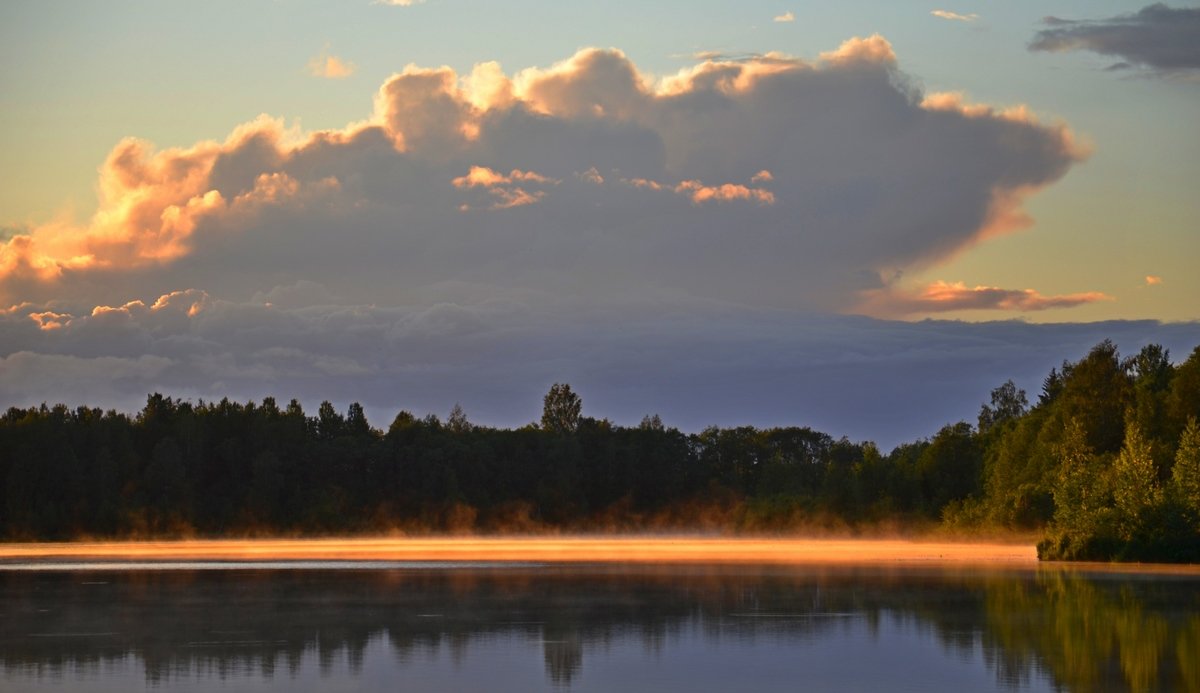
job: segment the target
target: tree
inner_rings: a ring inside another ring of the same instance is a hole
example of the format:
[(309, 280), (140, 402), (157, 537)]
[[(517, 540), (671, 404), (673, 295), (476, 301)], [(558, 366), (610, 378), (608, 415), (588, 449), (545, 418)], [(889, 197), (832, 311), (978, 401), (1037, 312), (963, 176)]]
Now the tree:
[(578, 395), (573, 392), (568, 384), (554, 383), (544, 398), (544, 405), (541, 423), (543, 429), (549, 431), (562, 434), (573, 433), (578, 429), (582, 403)]
[(1113, 496), (1118, 516), (1118, 522), (1124, 539), (1129, 540), (1137, 530), (1144, 515), (1151, 509), (1162, 503), (1162, 494), (1150, 448), (1139, 427), (1131, 422), (1127, 427), (1124, 445), (1113, 466)]
[(186, 493), (187, 479), (180, 449), (173, 437), (165, 437), (157, 442), (153, 450), (151, 461), (147, 466), (144, 475), (148, 503), (157, 510), (164, 513), (173, 510), (177, 510)]
[(1055, 506), (1053, 520), (1046, 538), (1038, 544), (1038, 556), (1044, 560), (1093, 560), (1111, 558), (1115, 549), (1110, 528), (1111, 514), (1111, 493), (1099, 459), (1088, 443), (1086, 432), (1078, 420), (1070, 419), (1067, 424), (1061, 441), (1054, 449), (1059, 462), (1058, 477), (1053, 493)]
[(470, 431), (472, 426), (468, 420), (464, 410), (459, 403), (455, 403), (448, 416), (446, 426), (449, 430), (455, 433), (464, 433)]
[(1166, 400), (1167, 411), (1177, 427), (1173, 430), (1180, 431), (1190, 416), (1200, 418), (1200, 346), (1197, 346), (1189, 356), (1187, 360), (1176, 368), (1175, 373), (1170, 385)]
[(1169, 387), (1174, 371), (1170, 361), (1170, 351), (1158, 344), (1148, 344), (1141, 349), (1137, 355), (1127, 358), (1123, 365), (1133, 378), (1136, 385), (1154, 392), (1164, 391)]
[(1098, 516), (1102, 514), (1105, 506), (1105, 486), (1100, 467), (1093, 451), (1088, 445), (1085, 432), (1077, 420), (1071, 420), (1067, 424), (1063, 439), (1055, 450), (1059, 463), (1058, 482), (1053, 491), (1055, 509), (1053, 521), (1059, 530), (1072, 535), (1091, 535), (1097, 528)]
[(658, 413), (644, 416), (639, 425), (639, 429), (643, 430), (664, 431), (664, 425)]
[(991, 405), (982, 405), (978, 420), (978, 429), (981, 434), (985, 433), (996, 425), (1019, 418), (1028, 409), (1028, 402), (1025, 391), (1017, 388), (1014, 382), (1010, 379), (991, 392)]
[(356, 402), (352, 402), (349, 406), (345, 422), (345, 428), (347, 433), (356, 436), (366, 436), (370, 435), (371, 431), (364, 409), (360, 403)]
[(321, 403), (318, 410), (318, 415), (316, 424), (319, 437), (323, 440), (331, 440), (343, 433), (345, 426), (345, 419), (339, 414), (335, 410), (331, 402), (326, 400)]
[(935, 515), (950, 501), (963, 499), (981, 490), (982, 452), (969, 424), (965, 421), (944, 426), (934, 437), (927, 448), (922, 451), (916, 465), (928, 511)]
[(1075, 419), (1084, 432), (1088, 446), (1098, 455), (1119, 452), (1124, 441), (1126, 407), (1131, 403), (1132, 388), (1130, 381), (1121, 365), (1116, 346), (1108, 339), (1093, 348), (1083, 359), (1064, 370), (1064, 389), (1055, 402), (1065, 421)]
[(1172, 481), (1175, 492), (1185, 506), (1200, 517), (1200, 426), (1195, 418), (1190, 418), (1180, 439), (1172, 473)]
[[(1047, 406), (1053, 402), (1061, 393), (1063, 388), (1063, 377), (1056, 368), (1052, 368), (1050, 372), (1044, 380), (1042, 386), (1042, 391), (1039, 397), (1039, 406)], [(1069, 365), (1064, 362), (1063, 367), (1064, 372), (1068, 371)]]

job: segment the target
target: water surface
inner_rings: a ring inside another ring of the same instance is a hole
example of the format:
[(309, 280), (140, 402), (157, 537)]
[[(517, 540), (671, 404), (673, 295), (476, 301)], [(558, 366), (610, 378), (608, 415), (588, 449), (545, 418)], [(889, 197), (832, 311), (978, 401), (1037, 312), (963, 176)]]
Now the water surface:
[(610, 691), (846, 690), (879, 691), (1200, 690), (1200, 575), (1096, 569), (927, 565), (706, 565), (267, 561), (251, 564), (193, 560), (187, 563), (9, 563), (0, 567), (0, 689), (25, 691), (248, 690), (304, 692), (349, 690)]

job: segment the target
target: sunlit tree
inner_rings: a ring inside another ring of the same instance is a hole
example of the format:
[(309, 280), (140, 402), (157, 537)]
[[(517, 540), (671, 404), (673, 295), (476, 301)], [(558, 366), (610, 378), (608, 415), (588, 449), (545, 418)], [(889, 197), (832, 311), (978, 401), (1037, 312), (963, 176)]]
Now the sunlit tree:
[(1025, 391), (1017, 388), (1013, 380), (1009, 380), (991, 392), (991, 405), (984, 404), (981, 408), (978, 418), (978, 429), (981, 434), (1002, 423), (1015, 420), (1024, 414), (1029, 406)]
[(1200, 516), (1200, 426), (1195, 418), (1190, 418), (1180, 439), (1172, 472), (1172, 482), (1175, 491), (1180, 500), (1198, 516)]
[(1123, 537), (1128, 540), (1136, 530), (1143, 516), (1151, 509), (1162, 503), (1162, 492), (1149, 445), (1136, 424), (1131, 423), (1127, 426), (1125, 442), (1113, 465), (1112, 472), (1113, 479), (1112, 486), (1113, 496)]

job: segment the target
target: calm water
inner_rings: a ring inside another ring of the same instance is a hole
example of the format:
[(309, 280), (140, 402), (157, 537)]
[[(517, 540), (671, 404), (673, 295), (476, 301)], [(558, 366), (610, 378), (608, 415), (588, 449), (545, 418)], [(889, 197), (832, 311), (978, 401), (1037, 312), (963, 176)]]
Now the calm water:
[(109, 568), (78, 563), (47, 571), (0, 565), (0, 691), (246, 690), (313, 691), (526, 691), (543, 689), (581, 691), (880, 690), (938, 691), (1161, 690), (1200, 691), (1200, 575), (1117, 573), (1052, 569), (990, 570), (964, 568), (676, 567), (305, 563), (230, 567), (221, 563)]

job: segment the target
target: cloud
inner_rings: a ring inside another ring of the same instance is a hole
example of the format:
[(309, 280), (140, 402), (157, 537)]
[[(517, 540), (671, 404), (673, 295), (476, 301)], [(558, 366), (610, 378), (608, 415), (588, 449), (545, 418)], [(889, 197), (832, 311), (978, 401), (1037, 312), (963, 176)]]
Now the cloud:
[(967, 287), (963, 282), (951, 283), (939, 280), (915, 291), (892, 287), (864, 292), (861, 310), (869, 315), (896, 317), (910, 315), (969, 310), (999, 310), (1025, 312), (1072, 307), (1100, 301), (1113, 300), (1111, 296), (1098, 292), (1086, 292), (1063, 295), (1045, 296), (1032, 289), (1008, 289), (986, 286)]
[[(773, 193), (761, 188), (753, 188), (734, 183), (726, 183), (714, 186), (706, 185), (697, 180), (686, 180), (673, 185), (641, 178), (623, 179), (622, 182), (635, 188), (657, 192), (666, 191), (685, 196), (697, 205), (712, 202), (751, 201), (766, 205), (774, 204), (775, 200)], [(762, 171), (752, 177), (751, 182), (758, 183), (770, 181), (769, 172)], [(762, 173), (768, 173), (765, 179)]]
[(329, 79), (342, 79), (351, 76), (357, 67), (353, 64), (329, 53), (329, 48), (327, 45), (318, 55), (313, 57), (308, 64), (309, 73), (313, 76)]
[(977, 13), (961, 14), (951, 11), (937, 9), (930, 12), (932, 16), (947, 20), (966, 22), (975, 22), (979, 17)]
[(787, 11), (783, 13), (774, 17), (772, 22), (781, 23), (789, 23), (795, 21), (795, 15), (791, 11)]
[[(507, 175), (496, 172), (486, 167), (472, 166), (467, 174), (451, 181), (454, 186), (465, 189), (474, 188), (482, 188), (497, 199), (491, 204), (490, 209), (506, 209), (536, 203), (546, 195), (544, 190), (527, 191), (528, 183), (542, 186), (557, 185), (560, 181), (542, 176), (533, 172), (523, 172), (515, 168)], [(470, 209), (470, 205), (464, 202), (459, 208), (462, 212)]]
[(1049, 16), (1043, 21), (1047, 28), (1038, 32), (1028, 47), (1035, 51), (1060, 52), (1082, 50), (1120, 58), (1113, 68), (1120, 69), (1136, 65), (1164, 73), (1200, 70), (1200, 8), (1172, 8), (1158, 2), (1143, 8), (1136, 13), (1095, 20), (1068, 20)]
[(1163, 280), (1161, 276), (1152, 275), (1148, 275), (1144, 277), (1145, 286), (1157, 286), (1162, 284)]
[(1200, 341), (1200, 323), (1159, 324), (1153, 321), (1042, 325), (1011, 321), (974, 323), (940, 320), (903, 322), (782, 310), (744, 310), (721, 303), (692, 300), (636, 305), (619, 312), (576, 298), (547, 303), (530, 296), (495, 296), (470, 300), (464, 287), (449, 286), (406, 307), (345, 303), (317, 285), (276, 286), (268, 293), (293, 300), (270, 304), (226, 301), (192, 289), (74, 314), (59, 308), (61, 327), (43, 331), (34, 315), (54, 308), (32, 303), (0, 311), (0, 386), (5, 406), (62, 402), (137, 411), (153, 390), (193, 399), (299, 399), (310, 413), (326, 398), (343, 410), (350, 401), (362, 401), (374, 426), (385, 427), (399, 409), (443, 414), (460, 401), (476, 422), (514, 427), (538, 419), (543, 393), (554, 382), (568, 382), (584, 397), (584, 414), (634, 425), (646, 413), (659, 412), (667, 423), (695, 432), (710, 424), (803, 425), (888, 446), (934, 433), (943, 423), (972, 418), (990, 390), (1009, 378), (1033, 394), (1051, 367), (1082, 356), (1101, 339), (1113, 338), (1126, 354), (1149, 342), (1160, 342), (1181, 359)]
[(407, 7), (422, 3), (426, 0), (373, 0), (373, 4), (392, 6)]
[(1025, 107), (1002, 109), (967, 102), (958, 94), (924, 94), (902, 70), (891, 44), (878, 35), (851, 39), (812, 62), (780, 54), (703, 61), (670, 75), (651, 79), (618, 49), (585, 49), (555, 65), (506, 73), (496, 63), (482, 63), (463, 76), (446, 67), (408, 66), (381, 84), (368, 117), (341, 129), (307, 132), (266, 115), (234, 128), (225, 139), (160, 150), (137, 138), (119, 142), (99, 170), (99, 210), (83, 223), (57, 221), (13, 230), (0, 240), (0, 305), (55, 302), (51, 312), (80, 314), (99, 304), (122, 306), (134, 296), (163, 295), (187, 286), (217, 298), (242, 303), (280, 287), (311, 281), (348, 304), (412, 306), (453, 283), (479, 297), (517, 295), (548, 303), (573, 297), (610, 305), (688, 297), (750, 306), (823, 311), (854, 310), (863, 292), (885, 287), (885, 278), (934, 266), (988, 238), (1030, 225), (1022, 201), (1059, 178), (1087, 155), (1066, 124), (1041, 122)]
[(865, 38), (855, 37), (843, 42), (837, 50), (822, 52), (820, 56), (821, 60), (827, 63), (844, 66), (856, 64), (869, 65), (894, 66), (897, 62), (897, 58), (890, 43), (878, 33)]
[[(117, 392), (130, 387), (153, 389), (155, 381), (172, 365), (169, 359), (145, 355), (131, 358), (105, 357), (81, 357), (20, 351), (0, 357), (0, 389), (6, 393), (7, 403), (26, 402), (31, 405), (67, 396), (73, 396), (76, 402), (108, 400), (117, 405), (112, 398), (115, 384), (121, 385)], [(48, 390), (46, 384), (52, 384), (62, 389), (58, 391)], [(130, 401), (122, 397), (120, 405), (127, 406)]]

